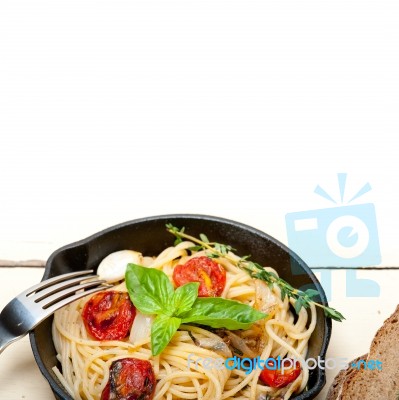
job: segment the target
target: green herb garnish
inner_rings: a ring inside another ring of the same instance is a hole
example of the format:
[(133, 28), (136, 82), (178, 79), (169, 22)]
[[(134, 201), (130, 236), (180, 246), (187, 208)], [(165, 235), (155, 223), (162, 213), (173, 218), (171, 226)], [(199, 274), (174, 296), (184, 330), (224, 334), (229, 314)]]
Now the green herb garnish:
[(266, 282), (271, 287), (276, 284), (280, 289), (282, 301), (287, 297), (295, 300), (295, 310), (298, 314), (302, 307), (307, 308), (312, 304), (323, 309), (326, 316), (340, 322), (345, 319), (343, 315), (335, 309), (316, 302), (313, 298), (319, 295), (318, 291), (312, 289), (308, 289), (304, 291), (294, 288), (287, 282), (273, 273), (266, 270), (259, 264), (249, 260), (249, 256), (245, 256), (237, 260), (229, 256), (227, 252), (235, 250), (231, 246), (218, 243), (212, 242), (202, 233), (199, 239), (185, 233), (184, 228), (180, 229), (168, 223), (166, 227), (168, 231), (176, 237), (175, 244), (180, 243), (184, 238), (196, 244), (195, 250), (207, 250), (210, 258), (224, 257), (238, 267), (248, 272), (252, 278), (259, 279)]
[(214, 328), (225, 328), (230, 330), (247, 329), (255, 322), (268, 316), (267, 314), (258, 311), (249, 306), (239, 302), (218, 297), (213, 298), (198, 298), (198, 292), (199, 282), (188, 283), (174, 290), (173, 286), (166, 274), (162, 271), (133, 264), (128, 264), (125, 276), (127, 288), (131, 299), (136, 308), (144, 314), (153, 314), (157, 315), (151, 328), (151, 348), (153, 356), (161, 353), (170, 341), (180, 326), (185, 323), (194, 323), (208, 326)]

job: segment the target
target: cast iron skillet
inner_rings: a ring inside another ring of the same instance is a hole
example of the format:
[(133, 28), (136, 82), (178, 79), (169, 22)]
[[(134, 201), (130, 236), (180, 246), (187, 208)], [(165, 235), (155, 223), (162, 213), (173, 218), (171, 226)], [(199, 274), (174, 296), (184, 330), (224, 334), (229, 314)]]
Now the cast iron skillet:
[[(297, 288), (315, 288), (320, 294), (320, 300), (323, 304), (327, 304), (326, 296), (320, 284), (308, 266), (294, 253), (274, 238), (260, 231), (246, 225), (233, 221), (217, 217), (201, 215), (179, 214), (150, 217), (131, 221), (111, 227), (82, 240), (63, 247), (53, 253), (47, 261), (43, 280), (61, 274), (77, 270), (88, 269), (96, 269), (102, 259), (110, 253), (124, 249), (138, 250), (145, 255), (155, 255), (161, 252), (164, 248), (173, 244), (174, 239), (172, 235), (165, 230), (165, 223), (171, 223), (178, 227), (185, 227), (187, 233), (197, 236), (201, 233), (205, 233), (211, 241), (229, 244), (235, 248), (238, 255), (251, 255), (251, 259), (263, 265), (269, 265), (275, 268), (281, 277)], [(31, 346), (37, 363), (42, 373), (48, 381), (57, 399), (66, 400), (73, 400), (65, 390), (52, 371), (52, 367), (58, 365), (51, 335), (51, 325), (54, 318), (50, 317), (38, 326), (30, 335)], [(308, 357), (324, 359), (331, 334), (331, 321), (325, 317), (323, 312), (318, 307), (316, 328), (310, 340)], [(311, 371), (307, 390), (293, 399), (298, 400), (313, 399), (321, 390), (325, 383), (325, 371), (317, 368)]]

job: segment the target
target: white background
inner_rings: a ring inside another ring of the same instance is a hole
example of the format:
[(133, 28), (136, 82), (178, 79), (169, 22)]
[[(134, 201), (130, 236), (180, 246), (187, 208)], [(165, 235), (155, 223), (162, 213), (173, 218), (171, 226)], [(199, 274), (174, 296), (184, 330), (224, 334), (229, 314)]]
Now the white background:
[(348, 198), (368, 181), (374, 189), (358, 201), (375, 203), (383, 258), (382, 265), (398, 265), (397, 241), (399, 93), (399, 4), (394, 1), (275, 2), (241, 1), (108, 1), (0, 1), (0, 259), (45, 259), (60, 246), (117, 223), (143, 216), (181, 212), (212, 214), (238, 220), (264, 230), (287, 244), (284, 215), (289, 212), (329, 207), (330, 203), (312, 192), (318, 183), (335, 198), (339, 198), (336, 173), (348, 172)]

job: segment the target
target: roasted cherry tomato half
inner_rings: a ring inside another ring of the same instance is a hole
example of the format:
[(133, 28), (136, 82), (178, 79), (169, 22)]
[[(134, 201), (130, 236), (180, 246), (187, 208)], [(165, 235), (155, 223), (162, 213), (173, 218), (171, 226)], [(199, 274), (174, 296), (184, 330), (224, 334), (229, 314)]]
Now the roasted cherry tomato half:
[(128, 293), (116, 291), (107, 291), (98, 293), (91, 297), (89, 301), (85, 305), (82, 312), (82, 317), (87, 330), (91, 336), (98, 340), (120, 340), (126, 338), (129, 334), (130, 330), (136, 314), (136, 310), (129, 297)]
[(151, 362), (134, 358), (125, 358), (114, 361), (110, 367), (110, 378), (101, 395), (101, 400), (152, 400), (155, 391), (156, 381)]
[(206, 256), (201, 256), (192, 258), (183, 265), (178, 265), (174, 268), (173, 275), (173, 280), (178, 287), (190, 282), (200, 282), (198, 296), (200, 297), (216, 297), (221, 295), (226, 283), (226, 271), (222, 266)]
[(279, 369), (278, 360), (269, 360), (266, 364), (263, 370), (260, 375), (260, 379), (268, 386), (275, 388), (281, 388), (286, 386), (290, 383), (294, 381), (299, 375), (301, 371), (300, 363), (291, 359), (287, 358), (280, 361), (281, 364)]
[(104, 388), (102, 393), (101, 396), (100, 400), (110, 400), (110, 383), (108, 382)]

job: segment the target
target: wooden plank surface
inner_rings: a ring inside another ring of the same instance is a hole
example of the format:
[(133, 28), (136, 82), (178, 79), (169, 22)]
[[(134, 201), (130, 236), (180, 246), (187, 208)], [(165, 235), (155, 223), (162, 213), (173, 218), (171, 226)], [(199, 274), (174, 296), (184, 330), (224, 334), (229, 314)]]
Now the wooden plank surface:
[[(21, 340), (10, 345), (0, 356), (0, 399), (15, 400), (25, 399), (28, 400), (49, 400), (54, 398), (51, 390), (36, 364), (32, 353), (28, 336)], [(0, 282), (1, 286), (0, 297), (0, 309), (2, 309), (9, 301), (23, 290), (40, 281), (43, 274), (43, 268), (6, 268), (2, 267), (0, 270)]]
[[(380, 297), (346, 297), (346, 270), (334, 270), (331, 275), (332, 295), (330, 305), (341, 311), (345, 315), (346, 319), (343, 323), (333, 322), (333, 332), (326, 358), (346, 358), (350, 359), (367, 352), (371, 341), (376, 331), (383, 322), (394, 310), (398, 301), (396, 283), (399, 277), (399, 270), (367, 270), (357, 271), (358, 278), (375, 280), (380, 287)], [(0, 399), (17, 400), (24, 399), (35, 400), (52, 399), (52, 393), (36, 365), (31, 350), (29, 341), (27, 337), (7, 348), (0, 356)], [(0, 310), (4, 307), (6, 303), (24, 289), (41, 280), (44, 268), (0, 267), (0, 281), (2, 289), (0, 293)], [(338, 369), (327, 370), (327, 384), (316, 400), (324, 400), (329, 386)]]

